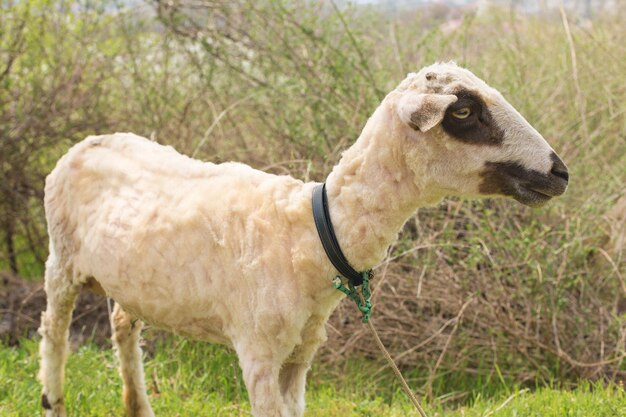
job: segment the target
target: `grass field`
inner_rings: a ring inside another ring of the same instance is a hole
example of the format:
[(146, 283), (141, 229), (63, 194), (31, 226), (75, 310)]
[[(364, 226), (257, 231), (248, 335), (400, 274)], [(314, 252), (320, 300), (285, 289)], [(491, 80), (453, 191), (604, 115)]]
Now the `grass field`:
[[(249, 416), (250, 409), (234, 355), (222, 348), (173, 338), (155, 350), (155, 356), (146, 361), (147, 382), (155, 414), (163, 416)], [(614, 417), (626, 415), (626, 393), (623, 386), (582, 383), (574, 390), (562, 390), (546, 387), (527, 388), (509, 387), (493, 382), (488, 386), (476, 386), (472, 392), (452, 392), (430, 399), (424, 404), (429, 416), (468, 416)], [(378, 369), (378, 364), (362, 362), (338, 366), (328, 365), (315, 366), (310, 375), (306, 416), (390, 416), (417, 415), (388, 372), (377, 373), (372, 379), (370, 370)], [(66, 402), (71, 416), (122, 416), (121, 386), (112, 352), (89, 345), (81, 347), (70, 356), (67, 369)], [(38, 415), (40, 411), (40, 385), (36, 379), (38, 342), (26, 339), (19, 348), (0, 347), (0, 415), (4, 417)]]

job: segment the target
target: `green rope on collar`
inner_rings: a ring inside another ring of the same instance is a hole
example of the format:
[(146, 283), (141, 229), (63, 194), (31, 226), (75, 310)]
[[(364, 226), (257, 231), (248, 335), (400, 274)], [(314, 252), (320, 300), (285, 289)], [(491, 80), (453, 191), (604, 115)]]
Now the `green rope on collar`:
[(344, 284), (342, 277), (338, 275), (333, 281), (333, 287), (337, 289), (345, 294), (354, 301), (359, 309), (363, 314), (362, 323), (368, 323), (371, 313), (371, 291), (369, 287), (369, 281), (372, 275), (371, 269), (370, 271), (362, 272), (363, 282), (361, 286), (355, 287), (349, 280), (347, 288)]

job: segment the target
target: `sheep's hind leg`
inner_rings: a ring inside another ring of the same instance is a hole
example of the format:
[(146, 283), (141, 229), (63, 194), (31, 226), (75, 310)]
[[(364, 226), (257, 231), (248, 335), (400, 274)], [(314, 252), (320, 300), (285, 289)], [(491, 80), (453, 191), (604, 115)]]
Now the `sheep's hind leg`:
[(142, 360), (142, 353), (139, 346), (140, 334), (143, 324), (140, 320), (123, 310), (121, 306), (116, 303), (112, 315), (113, 334), (112, 338), (116, 351), (119, 362), (119, 371), (123, 381), (123, 396), (127, 417), (154, 417), (147, 395), (146, 390)]
[(40, 351), (41, 363), (39, 373), (39, 378), (43, 385), (41, 404), (45, 411), (45, 417), (66, 417), (63, 388), (64, 370), (68, 354), (68, 342), (69, 330), (74, 303), (79, 291), (80, 286), (73, 284), (70, 275), (58, 265), (52, 254), (46, 263), (45, 280), (45, 290), (47, 298), (47, 307), (42, 316), (39, 332), (42, 337), (40, 344)]

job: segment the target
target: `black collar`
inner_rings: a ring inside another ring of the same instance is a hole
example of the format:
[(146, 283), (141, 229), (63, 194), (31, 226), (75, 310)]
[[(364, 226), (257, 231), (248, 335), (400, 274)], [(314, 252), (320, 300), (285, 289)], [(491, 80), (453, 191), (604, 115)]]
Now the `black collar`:
[(349, 263), (341, 250), (334, 231), (329, 213), (327, 193), (326, 194), (325, 183), (314, 187), (312, 198), (312, 208), (315, 224), (324, 249), (329, 259), (340, 275), (348, 279), (353, 286), (360, 286), (363, 282), (363, 274), (356, 271)]

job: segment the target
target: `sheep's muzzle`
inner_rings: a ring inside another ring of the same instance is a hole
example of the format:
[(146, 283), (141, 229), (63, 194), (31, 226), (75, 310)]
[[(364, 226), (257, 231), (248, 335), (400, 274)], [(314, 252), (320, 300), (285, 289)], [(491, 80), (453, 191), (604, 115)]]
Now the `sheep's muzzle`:
[(552, 198), (563, 194), (567, 187), (569, 176), (567, 168), (554, 152), (551, 156), (553, 163), (551, 170), (547, 173), (542, 173), (535, 170), (528, 169), (516, 162), (486, 162), (484, 171), (481, 173), (482, 181), (479, 187), (481, 193), (489, 195), (502, 195), (510, 197), (523, 204), (533, 207), (540, 207)]

